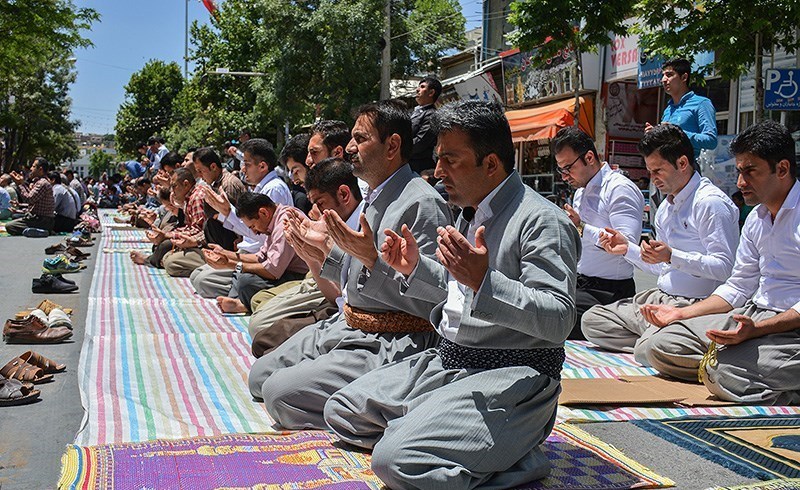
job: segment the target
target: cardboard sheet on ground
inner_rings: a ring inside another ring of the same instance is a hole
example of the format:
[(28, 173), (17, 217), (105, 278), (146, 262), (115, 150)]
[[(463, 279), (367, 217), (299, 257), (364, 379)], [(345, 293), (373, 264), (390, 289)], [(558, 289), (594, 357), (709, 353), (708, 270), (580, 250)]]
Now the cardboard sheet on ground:
[(562, 379), (562, 392), (559, 398), (559, 405), (593, 405), (604, 406), (611, 405), (628, 406), (651, 405), (679, 405), (692, 407), (707, 406), (723, 406), (736, 405), (735, 403), (720, 400), (715, 397), (702, 385), (667, 379), (656, 376), (627, 376), (627, 377), (603, 379)]

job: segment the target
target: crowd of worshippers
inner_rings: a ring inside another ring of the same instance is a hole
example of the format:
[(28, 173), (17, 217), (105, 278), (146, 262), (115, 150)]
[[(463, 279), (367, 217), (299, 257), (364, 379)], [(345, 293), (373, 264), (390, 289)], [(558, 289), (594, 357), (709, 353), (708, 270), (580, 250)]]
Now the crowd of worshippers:
[[(678, 379), (701, 382), (720, 399), (745, 403), (796, 404), (800, 396), (800, 198), (794, 140), (784, 125), (767, 120), (742, 131), (732, 142), (742, 199), (754, 208), (739, 231), (739, 211), (729, 197), (698, 172), (693, 146), (683, 129), (668, 123), (649, 128), (638, 145), (654, 185), (666, 196), (656, 212), (654, 237), (640, 242), (644, 199), (636, 184), (601, 159), (591, 138), (577, 128), (560, 129), (552, 143), (558, 173), (576, 190), (571, 205), (560, 208), (524, 184), (517, 171), (510, 127), (501, 106), (483, 101), (458, 101), (428, 112), (425, 124), (435, 150), (432, 173), (442, 192), (418, 175), (431, 167), (411, 168), (420, 116), (394, 100), (359, 107), (352, 129), (341, 121), (318, 121), (307, 134), (290, 139), (278, 156), (268, 141), (255, 137), (240, 145), (242, 180), (225, 169), (214, 149), (200, 148), (191, 155), (192, 165), (164, 165), (157, 207), (131, 207), (132, 219), (146, 228), (153, 252), (130, 254), (136, 264), (164, 268), (169, 275), (188, 277), (199, 296), (216, 299), (222, 313), (249, 313), (255, 360), (248, 379), (249, 390), (279, 426), (288, 429), (331, 429), (346, 443), (371, 451), (373, 471), (391, 488), (510, 487), (546, 476), (550, 466), (541, 446), (555, 423), (566, 338), (585, 338), (605, 350), (632, 353), (641, 364)], [(634, 267), (658, 276), (658, 288), (635, 293)], [(277, 173), (283, 166), (305, 198), (301, 199)]]
[(14, 171), (0, 176), (0, 220), (10, 220), (6, 225), (6, 231), (11, 235), (23, 235), (26, 230), (37, 230), (29, 236), (46, 236), (50, 233), (61, 233), (72, 232), (81, 222), (81, 215), (85, 205), (90, 202), (88, 187), (76, 177), (72, 170), (58, 171), (44, 157), (36, 157), (28, 170)]

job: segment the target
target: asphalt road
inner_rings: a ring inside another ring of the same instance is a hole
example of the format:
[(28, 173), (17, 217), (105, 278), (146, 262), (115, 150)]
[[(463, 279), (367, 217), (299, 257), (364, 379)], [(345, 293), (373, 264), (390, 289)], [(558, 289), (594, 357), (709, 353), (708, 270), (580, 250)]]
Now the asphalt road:
[[(74, 332), (73, 339), (64, 344), (33, 346), (0, 343), (0, 366), (31, 348), (52, 359), (67, 364), (67, 372), (56, 375), (53, 382), (41, 385), (41, 400), (31, 405), (16, 407), (0, 407), (0, 490), (55, 488), (60, 472), (60, 459), (66, 445), (72, 443), (81, 423), (84, 412), (80, 402), (77, 378), (77, 368), (83, 337), (91, 278), (98, 249), (97, 245), (89, 250), (93, 255), (87, 262), (88, 270), (68, 276), (79, 283), (80, 290), (77, 294), (47, 296), (53, 301), (76, 310), (73, 316)], [(680, 489), (702, 489), (716, 485), (730, 485), (748, 483), (747, 479), (650, 434), (628, 423), (606, 423), (580, 424), (583, 429), (622, 450), (625, 454), (660, 474), (674, 480)], [(13, 317), (16, 311), (37, 305), (46, 296), (30, 293), (31, 279), (40, 275), (41, 262), (45, 257), (44, 248), (59, 241), (59, 237), (44, 239), (30, 239), (19, 237), (2, 237), (0, 241), (0, 315), (2, 320)], [(654, 279), (637, 274), (637, 285), (640, 290), (655, 286)]]

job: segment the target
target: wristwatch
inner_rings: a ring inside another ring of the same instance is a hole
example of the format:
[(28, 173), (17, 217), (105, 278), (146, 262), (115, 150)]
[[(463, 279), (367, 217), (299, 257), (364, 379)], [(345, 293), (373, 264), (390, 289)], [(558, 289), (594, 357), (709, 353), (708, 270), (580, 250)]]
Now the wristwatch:
[(241, 274), (243, 270), (243, 263), (240, 261), (236, 263), (234, 270), (237, 274)]
[(582, 237), (584, 232), (585, 224), (583, 221), (580, 221), (576, 227), (580, 237)]

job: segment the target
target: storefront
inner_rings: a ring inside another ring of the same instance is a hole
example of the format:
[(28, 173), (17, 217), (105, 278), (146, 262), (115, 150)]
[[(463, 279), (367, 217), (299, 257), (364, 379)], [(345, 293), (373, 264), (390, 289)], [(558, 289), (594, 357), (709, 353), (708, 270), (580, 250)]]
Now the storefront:
[[(574, 53), (565, 50), (552, 57), (542, 68), (534, 68), (531, 62), (531, 53), (512, 50), (501, 54), (503, 65), (503, 94), (506, 105), (509, 109), (506, 113), (511, 129), (516, 152), (516, 167), (526, 184), (546, 196), (563, 197), (568, 190), (554, 171), (554, 160), (550, 150), (550, 141), (560, 128), (574, 125), (577, 111), (578, 126), (593, 137), (595, 133), (594, 96), (598, 83), (599, 62), (597, 56), (589, 54), (581, 57), (581, 76), (575, 81), (576, 61)], [(576, 108), (576, 90), (579, 95)]]

